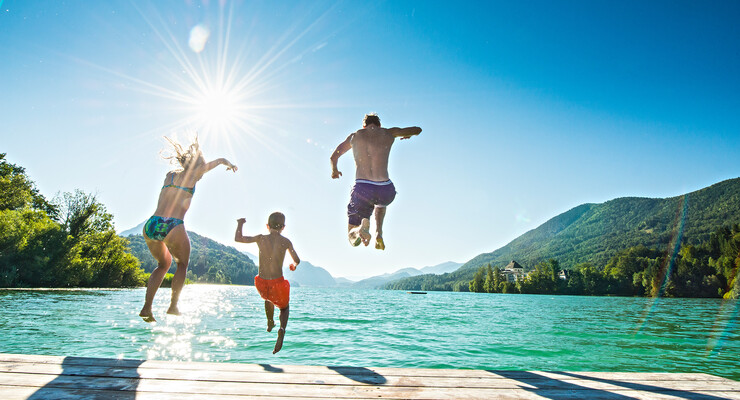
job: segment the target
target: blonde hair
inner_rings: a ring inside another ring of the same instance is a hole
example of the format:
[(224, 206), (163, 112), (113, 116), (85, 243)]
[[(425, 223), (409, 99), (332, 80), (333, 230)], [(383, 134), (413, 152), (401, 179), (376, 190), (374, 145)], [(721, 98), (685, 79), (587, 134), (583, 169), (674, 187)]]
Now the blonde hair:
[(183, 170), (187, 168), (191, 162), (202, 156), (202, 153), (199, 146), (197, 134), (191, 143), (186, 149), (179, 143), (175, 140), (168, 137), (164, 137), (171, 146), (171, 153), (169, 154), (162, 152), (162, 157), (174, 165), (175, 161)]

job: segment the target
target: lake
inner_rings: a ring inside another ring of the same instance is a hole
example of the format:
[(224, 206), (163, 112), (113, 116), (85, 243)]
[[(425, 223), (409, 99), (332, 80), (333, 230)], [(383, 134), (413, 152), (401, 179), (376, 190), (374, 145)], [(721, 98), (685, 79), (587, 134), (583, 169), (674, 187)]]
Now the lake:
[(272, 355), (276, 329), (271, 333), (265, 332), (264, 304), (252, 286), (187, 285), (181, 297), (182, 317), (166, 316), (170, 292), (166, 287), (159, 290), (153, 309), (159, 322), (147, 325), (137, 316), (144, 299), (144, 289), (102, 290), (0, 290), (0, 352), (9, 353), (169, 360), (376, 367), (462, 368), (505, 370), (665, 372), (704, 372), (740, 381), (740, 356), (739, 301), (712, 299), (663, 299), (430, 292), (423, 296), (400, 291), (303, 288), (291, 289), (291, 315), (282, 352)]

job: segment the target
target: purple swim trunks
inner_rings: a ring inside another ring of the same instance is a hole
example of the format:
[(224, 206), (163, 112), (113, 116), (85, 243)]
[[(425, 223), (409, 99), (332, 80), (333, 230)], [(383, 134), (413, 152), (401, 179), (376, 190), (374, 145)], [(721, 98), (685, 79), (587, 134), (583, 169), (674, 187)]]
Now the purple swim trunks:
[(374, 210), (374, 206), (386, 206), (392, 203), (396, 195), (395, 187), (391, 181), (378, 182), (361, 179), (358, 179), (352, 189), (350, 202), (348, 206), (349, 225), (360, 226), (362, 218), (370, 218)]

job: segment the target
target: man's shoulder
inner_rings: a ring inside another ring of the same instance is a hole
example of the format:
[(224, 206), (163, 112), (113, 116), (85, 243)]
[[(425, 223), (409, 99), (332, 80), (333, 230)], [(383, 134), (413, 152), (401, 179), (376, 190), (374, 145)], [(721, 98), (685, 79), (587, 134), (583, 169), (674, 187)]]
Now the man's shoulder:
[(361, 137), (370, 139), (375, 138), (387, 136), (392, 137), (393, 135), (391, 130), (387, 128), (380, 127), (371, 129), (363, 128), (350, 135), (356, 137)]

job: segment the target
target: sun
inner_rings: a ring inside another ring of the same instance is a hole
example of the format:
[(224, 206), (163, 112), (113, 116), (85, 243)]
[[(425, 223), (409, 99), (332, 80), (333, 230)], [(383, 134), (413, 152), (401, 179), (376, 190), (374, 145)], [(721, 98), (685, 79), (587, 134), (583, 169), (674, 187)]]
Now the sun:
[(205, 131), (216, 131), (224, 129), (232, 128), (239, 125), (240, 120), (243, 118), (245, 106), (241, 95), (235, 89), (219, 85), (218, 86), (206, 88), (192, 98), (193, 102), (192, 107), (193, 122)]
[[(158, 108), (157, 119), (165, 122), (145, 132), (141, 136), (156, 134), (174, 135), (196, 133), (203, 145), (209, 148), (232, 152), (238, 149), (261, 153), (265, 150), (280, 155), (286, 154), (283, 143), (270, 134), (286, 123), (277, 115), (279, 110), (299, 107), (274, 88), (283, 88), (285, 73), (296, 61), (324, 46), (327, 39), (321, 38), (318, 43), (306, 43), (306, 37), (333, 7), (304, 27), (296, 26), (290, 28), (268, 48), (261, 50), (261, 46), (243, 40), (244, 34), (239, 34), (239, 40), (232, 39), (232, 27), (237, 25), (241, 29), (249, 29), (242, 20), (234, 24), (236, 2), (213, 2), (218, 9), (212, 18), (206, 18), (186, 30), (171, 24), (171, 19), (167, 18), (153, 5), (144, 9), (137, 8), (142, 19), (147, 23), (157, 53), (149, 57), (155, 60), (148, 76), (132, 76), (101, 67), (127, 80), (130, 88), (158, 99), (153, 104)], [(301, 109), (311, 105), (301, 104)]]

